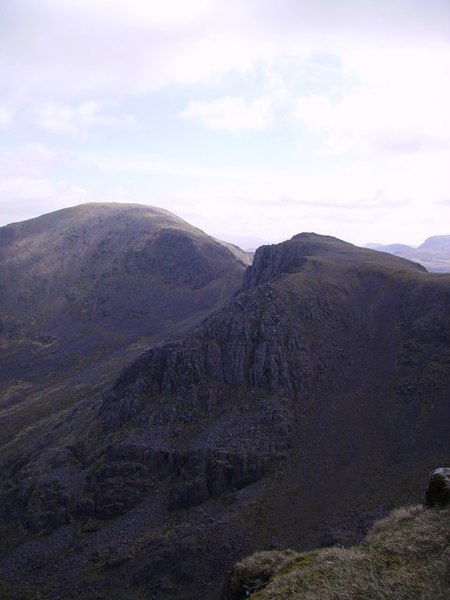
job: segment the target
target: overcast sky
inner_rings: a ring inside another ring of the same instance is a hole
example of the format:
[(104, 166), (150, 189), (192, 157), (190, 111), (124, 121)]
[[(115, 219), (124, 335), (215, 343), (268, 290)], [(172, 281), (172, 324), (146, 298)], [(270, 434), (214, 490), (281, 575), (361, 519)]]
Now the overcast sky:
[(212, 235), (248, 244), (251, 237), (270, 242), (286, 239), (302, 231), (316, 231), (359, 244), (376, 241), (420, 244), (427, 236), (450, 233), (450, 0), (161, 0), (0, 0), (0, 225), (89, 201), (139, 202), (165, 208)]

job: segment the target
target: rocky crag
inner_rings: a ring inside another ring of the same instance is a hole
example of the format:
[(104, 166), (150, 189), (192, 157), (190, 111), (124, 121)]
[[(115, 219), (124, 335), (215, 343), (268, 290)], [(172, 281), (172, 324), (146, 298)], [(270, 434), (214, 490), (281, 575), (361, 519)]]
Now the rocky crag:
[(57, 593), (76, 598), (152, 598), (215, 599), (235, 561), (256, 549), (291, 547), (298, 550), (318, 545), (347, 544), (361, 537), (374, 517), (388, 508), (416, 498), (418, 477), (446, 459), (450, 384), (450, 276), (428, 274), (423, 267), (396, 257), (356, 247), (329, 237), (301, 233), (288, 242), (258, 249), (252, 266), (247, 269), (240, 294), (190, 333), (152, 347), (131, 363), (105, 392), (101, 400), (90, 399), (95, 409), (86, 421), (84, 399), (48, 430), (40, 442), (40, 453), (13, 455), (3, 469), (5, 476), (2, 518), (4, 529), (14, 533), (0, 567), (10, 586), (20, 586), (49, 595)]

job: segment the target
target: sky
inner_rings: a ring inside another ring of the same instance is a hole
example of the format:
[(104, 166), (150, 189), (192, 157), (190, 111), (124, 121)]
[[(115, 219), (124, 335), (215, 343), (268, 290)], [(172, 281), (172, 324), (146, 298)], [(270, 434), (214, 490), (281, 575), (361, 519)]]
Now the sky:
[(330, 235), (358, 244), (399, 242), (418, 246), (426, 237), (450, 233), (450, 0), (85, 0), (0, 0), (0, 226), (85, 202), (131, 202), (163, 207), (210, 234), (248, 247), (285, 240), (304, 230)]

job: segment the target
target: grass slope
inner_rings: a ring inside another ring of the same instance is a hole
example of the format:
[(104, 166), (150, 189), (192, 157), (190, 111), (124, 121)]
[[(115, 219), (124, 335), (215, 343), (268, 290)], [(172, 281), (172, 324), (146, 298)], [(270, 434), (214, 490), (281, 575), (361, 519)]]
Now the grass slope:
[(245, 595), (244, 580), (250, 581), (248, 588), (257, 588), (259, 583), (267, 577), (269, 564), (273, 575), (267, 587), (250, 595), (251, 600), (356, 600), (364, 599), (379, 600), (415, 600), (424, 599), (442, 600), (450, 598), (450, 579), (449, 575), (450, 537), (449, 532), (450, 514), (448, 509), (427, 509), (421, 506), (412, 506), (395, 510), (386, 518), (375, 522), (364, 542), (359, 545), (348, 548), (336, 547), (290, 556), (285, 552), (264, 552), (253, 555), (237, 565), (234, 572), (233, 583), (235, 591), (242, 589)]

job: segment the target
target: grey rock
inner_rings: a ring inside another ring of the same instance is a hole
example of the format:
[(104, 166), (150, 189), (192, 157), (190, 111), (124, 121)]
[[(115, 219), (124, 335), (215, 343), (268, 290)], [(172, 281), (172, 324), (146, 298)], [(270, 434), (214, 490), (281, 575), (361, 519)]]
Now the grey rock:
[(428, 507), (442, 507), (450, 504), (450, 468), (437, 468), (430, 474), (426, 493), (425, 502)]

